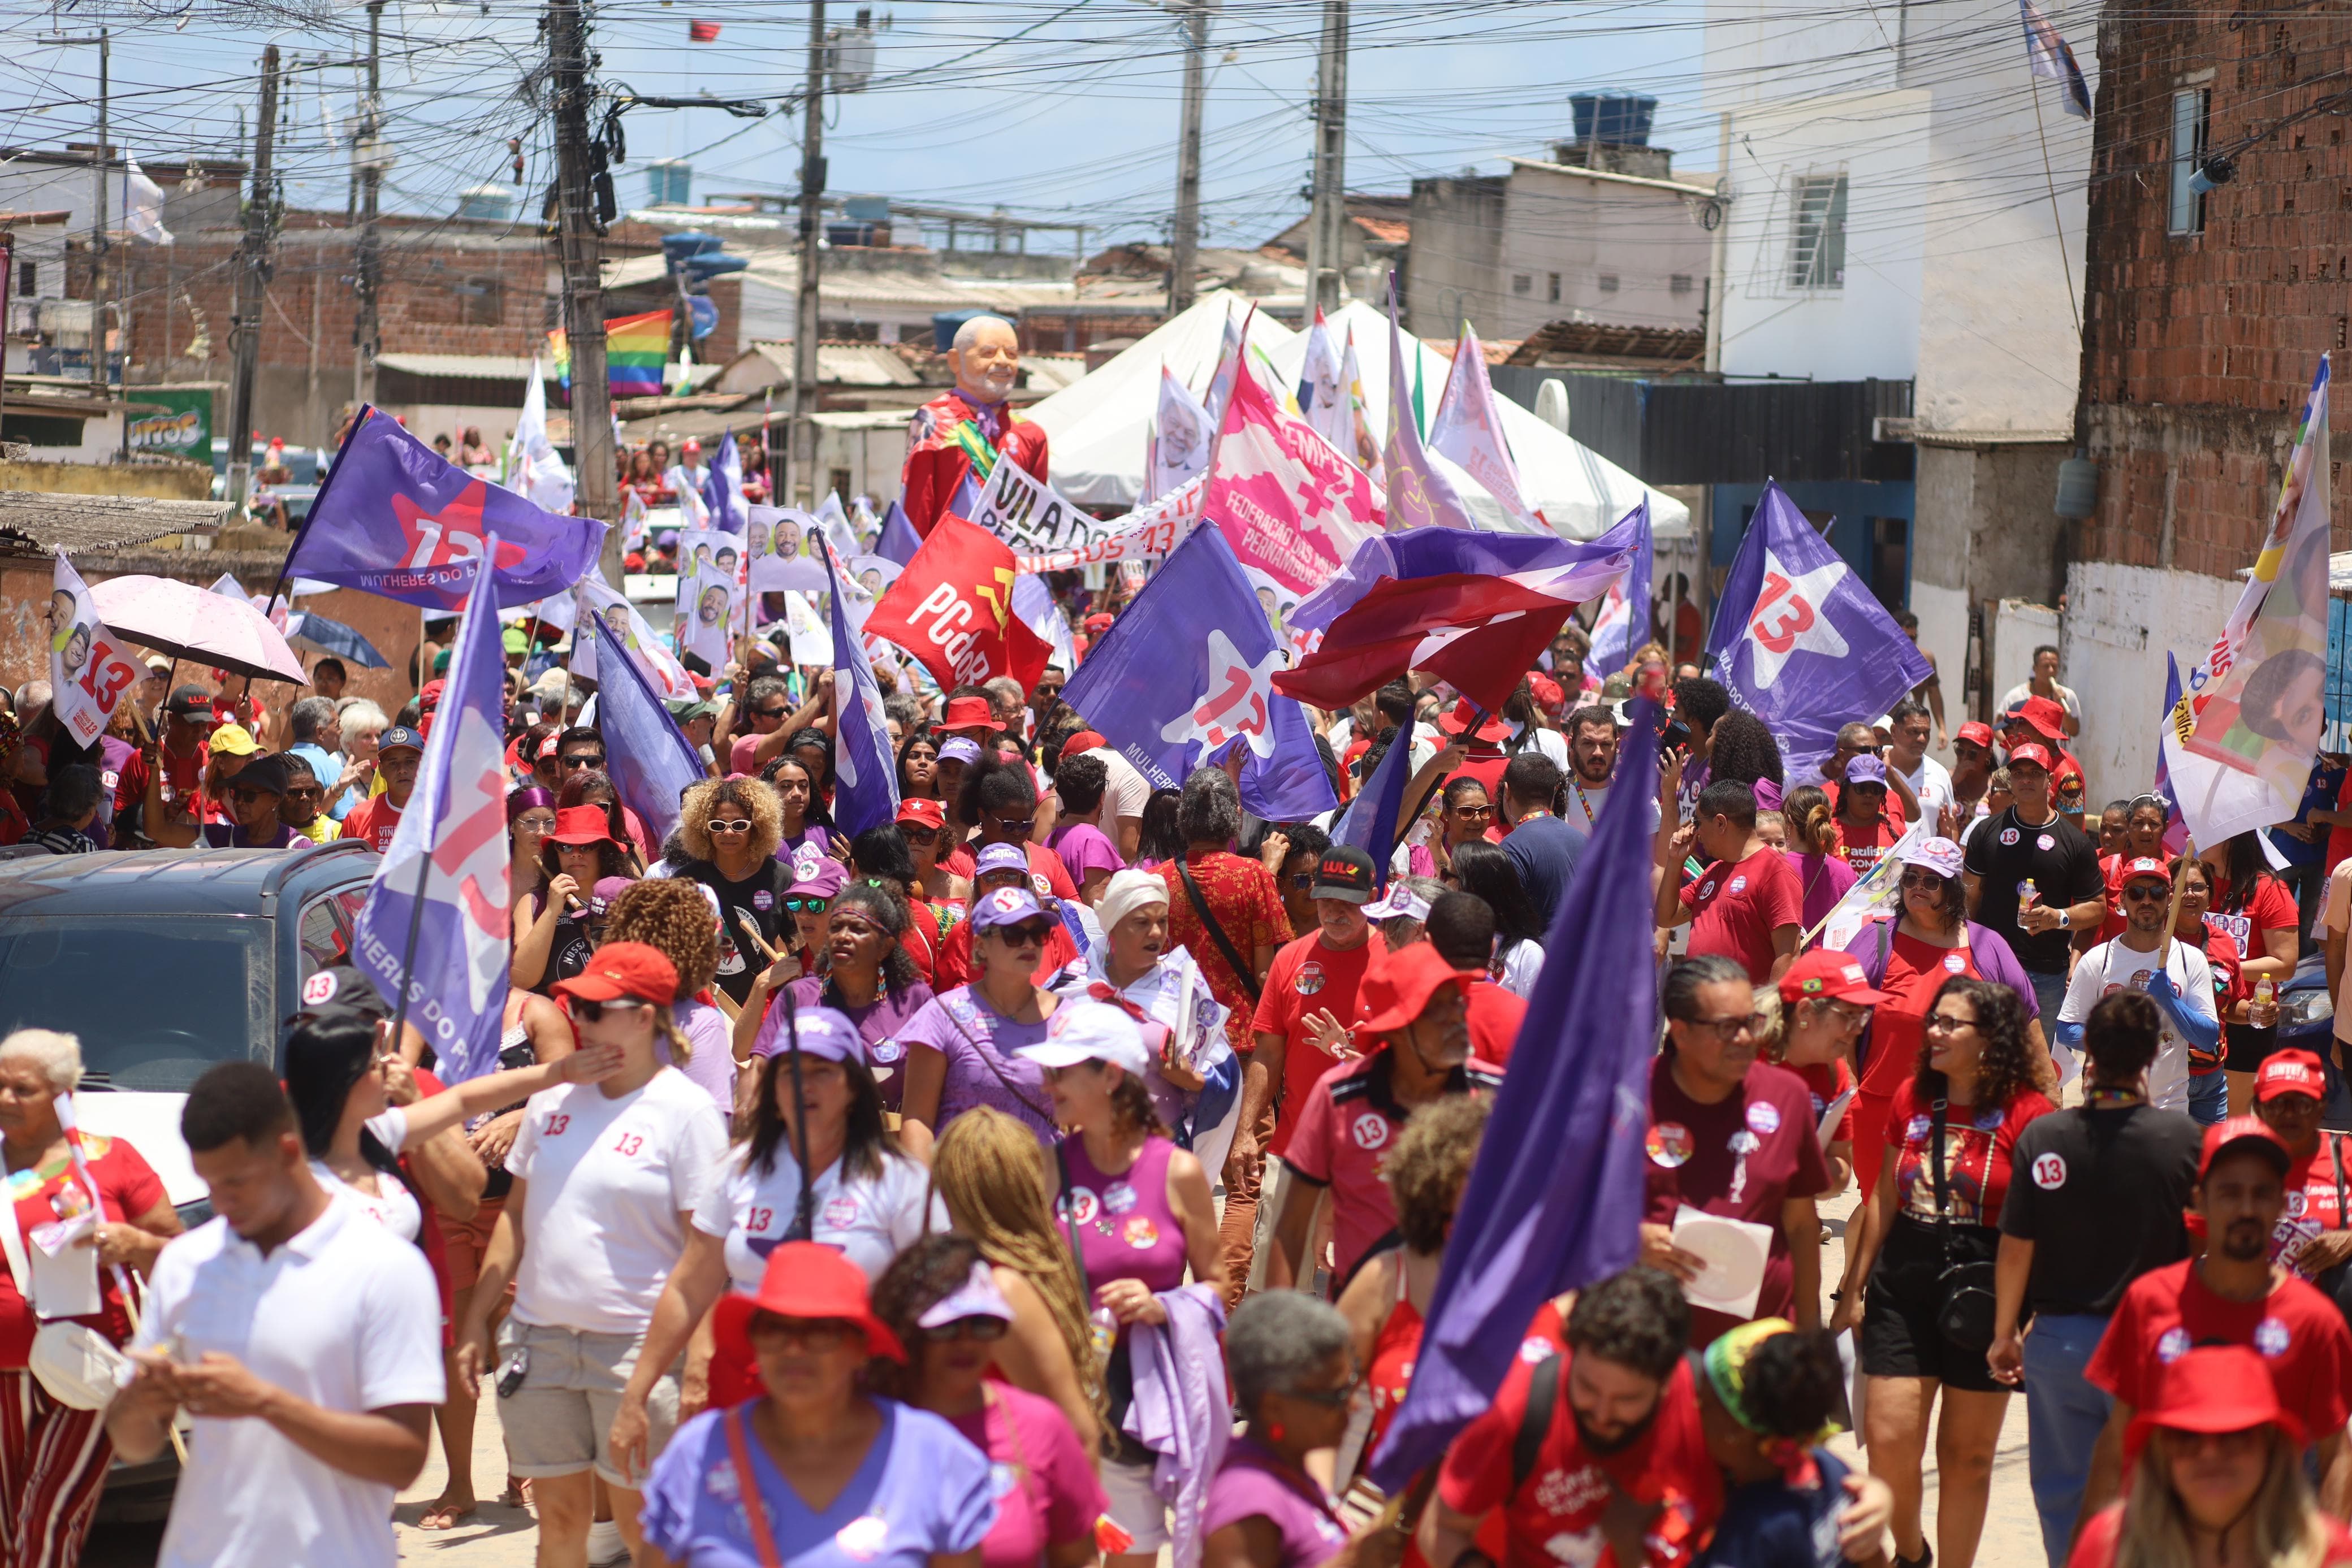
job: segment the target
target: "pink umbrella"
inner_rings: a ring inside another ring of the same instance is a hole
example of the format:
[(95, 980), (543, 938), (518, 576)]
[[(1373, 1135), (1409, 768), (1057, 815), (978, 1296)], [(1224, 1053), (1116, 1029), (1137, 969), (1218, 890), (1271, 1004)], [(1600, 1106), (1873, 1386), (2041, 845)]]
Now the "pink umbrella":
[(249, 603), (177, 580), (145, 575), (129, 575), (97, 583), (90, 589), (100, 620), (108, 630), (124, 640), (174, 658), (254, 678), (308, 685), (308, 675), (283, 634)]

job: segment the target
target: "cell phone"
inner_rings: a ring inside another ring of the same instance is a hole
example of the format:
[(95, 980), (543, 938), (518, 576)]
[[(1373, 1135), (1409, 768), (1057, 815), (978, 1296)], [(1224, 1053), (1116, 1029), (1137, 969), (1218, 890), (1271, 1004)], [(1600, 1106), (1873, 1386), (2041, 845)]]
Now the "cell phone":
[(510, 1397), (522, 1386), (527, 1375), (530, 1359), (527, 1347), (518, 1346), (502, 1365), (495, 1385), (498, 1396), (501, 1398)]
[(1669, 719), (1662, 732), (1661, 740), (1664, 748), (1687, 747), (1692, 742), (1692, 734), (1686, 722), (1679, 717)]

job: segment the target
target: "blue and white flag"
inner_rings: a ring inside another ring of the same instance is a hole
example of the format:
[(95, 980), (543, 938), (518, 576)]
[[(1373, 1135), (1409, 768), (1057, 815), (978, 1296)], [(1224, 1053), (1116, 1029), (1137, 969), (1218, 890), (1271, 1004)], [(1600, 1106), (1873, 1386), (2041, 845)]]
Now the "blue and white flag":
[(1414, 769), (1412, 760), (1414, 721), (1409, 715), (1404, 724), (1398, 728), (1382, 758), (1329, 835), (1332, 842), (1360, 848), (1371, 858), (1379, 887), (1385, 893), (1395, 848), (1405, 789)]
[(1519, 1352), (1528, 1322), (1543, 1301), (1607, 1277), (1636, 1260), (1643, 1200), (1647, 1089), (1656, 1029), (1650, 891), (1653, 852), (1649, 782), (1655, 778), (1659, 714), (1654, 704), (1637, 699), (1608, 800), (1543, 946), (1547, 956), (1449, 1237), (1408, 1393), (1370, 1467), (1373, 1479), (1391, 1493), (1442, 1456), (1454, 1435), (1488, 1406)]
[(508, 988), (511, 895), (505, 804), (504, 661), (495, 573), (480, 570), (484, 559), (495, 559), (498, 537), (490, 535), (481, 553), (467, 559), (466, 578), (447, 584), (453, 596), (472, 595), (458, 632), (443, 697), (427, 737), (415, 789), (377, 870), (353, 934), (352, 958), (387, 1004), (416, 1026), (436, 1055), (439, 1077), (453, 1083), (495, 1070)]
[(1609, 589), (1593, 627), (1589, 659), (1591, 669), (1612, 674), (1625, 667), (1634, 651), (1648, 640), (1654, 547), (1646, 495), (1639, 507), (1638, 546), (1630, 568)]
[(723, 434), (713, 460), (704, 476), (702, 493), (709, 512), (709, 528), (740, 535), (745, 532), (749, 514), (744, 496), (740, 458), (732, 432)]
[(2063, 105), (2067, 113), (2086, 120), (2092, 117), (2092, 102), (2085, 80), (2070, 46), (2033, 0), (2020, 0), (2022, 23), (2028, 46), (2030, 72), (2032, 77), (2056, 80), (2063, 84)]
[(1832, 752), (1839, 727), (1881, 716), (1933, 673), (1924, 655), (1777, 484), (1768, 484), (1725, 582), (1706, 645), (1710, 674), (1775, 733), (1791, 778), (1812, 776), (1814, 762)]
[(596, 725), (604, 737), (608, 772), (624, 803), (646, 823), (656, 841), (666, 839), (677, 821), (682, 793), (709, 776), (697, 750), (686, 738), (635, 661), (617, 645), (601, 616), (581, 616), (576, 634), (597, 652)]
[(834, 759), (837, 783), (832, 813), (842, 832), (851, 836), (894, 821), (898, 805), (896, 753), (890, 742), (883, 700), (861, 637), (852, 624), (847, 605), (859, 591), (849, 582), (828, 541), (819, 535), (832, 579), (830, 599), (834, 708), (836, 728)]
[(1276, 693), (1270, 683), (1285, 658), (1263, 607), (1220, 530), (1202, 528), (1173, 550), (1069, 678), (1062, 697), (1157, 787), (1179, 787), (1194, 768), (1218, 760), (1237, 746), (1246, 750), (1238, 782), (1244, 807), (1267, 821), (1299, 821), (1337, 807), (1336, 796), (1305, 715), (1296, 701)]

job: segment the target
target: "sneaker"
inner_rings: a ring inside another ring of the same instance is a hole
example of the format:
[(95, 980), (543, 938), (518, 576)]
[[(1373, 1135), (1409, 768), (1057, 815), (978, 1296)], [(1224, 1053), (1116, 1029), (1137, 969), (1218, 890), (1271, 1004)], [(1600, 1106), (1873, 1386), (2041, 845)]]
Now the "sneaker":
[(593, 1521), (587, 1540), (585, 1558), (591, 1568), (608, 1568), (630, 1563), (630, 1553), (616, 1521)]

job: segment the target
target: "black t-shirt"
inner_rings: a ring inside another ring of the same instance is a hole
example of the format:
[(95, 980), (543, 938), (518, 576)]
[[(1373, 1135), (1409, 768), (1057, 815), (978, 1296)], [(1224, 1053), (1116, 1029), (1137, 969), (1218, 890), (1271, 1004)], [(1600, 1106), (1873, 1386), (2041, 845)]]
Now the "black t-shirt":
[(552, 988), (558, 981), (573, 977), (583, 972), (593, 949), (585, 923), (567, 915), (558, 919), (551, 946), (549, 962), (538, 989), (543, 994), (553, 995)]
[(1976, 920), (2005, 938), (2021, 967), (2033, 973), (2064, 975), (2069, 967), (2071, 933), (2064, 924), (2043, 934), (2027, 934), (2017, 923), (2021, 885), (2030, 883), (2044, 906), (2061, 909), (2105, 895), (2095, 841), (2061, 814), (2039, 827), (2024, 823), (2013, 806), (1977, 825), (1970, 836), (1965, 857), (1965, 870), (1981, 880)]
[(2013, 1171), (2000, 1218), (2002, 1234), (2036, 1242), (2026, 1300), (2036, 1313), (2109, 1315), (2133, 1279), (2189, 1255), (2183, 1215), (2195, 1179), (2203, 1130), (2185, 1113), (2140, 1104), (2119, 1108), (2063, 1110), (2037, 1118), (2019, 1132), (2013, 1154)]
[(764, 957), (739, 933), (748, 927), (771, 947), (782, 952), (784, 945), (778, 934), (794, 929), (782, 900), (794, 883), (790, 865), (766, 858), (750, 878), (730, 882), (710, 862), (690, 862), (678, 873), (712, 889), (721, 904), (722, 918), (718, 936), (719, 962), (716, 984), (739, 1005), (748, 998), (755, 975), (767, 965)]

